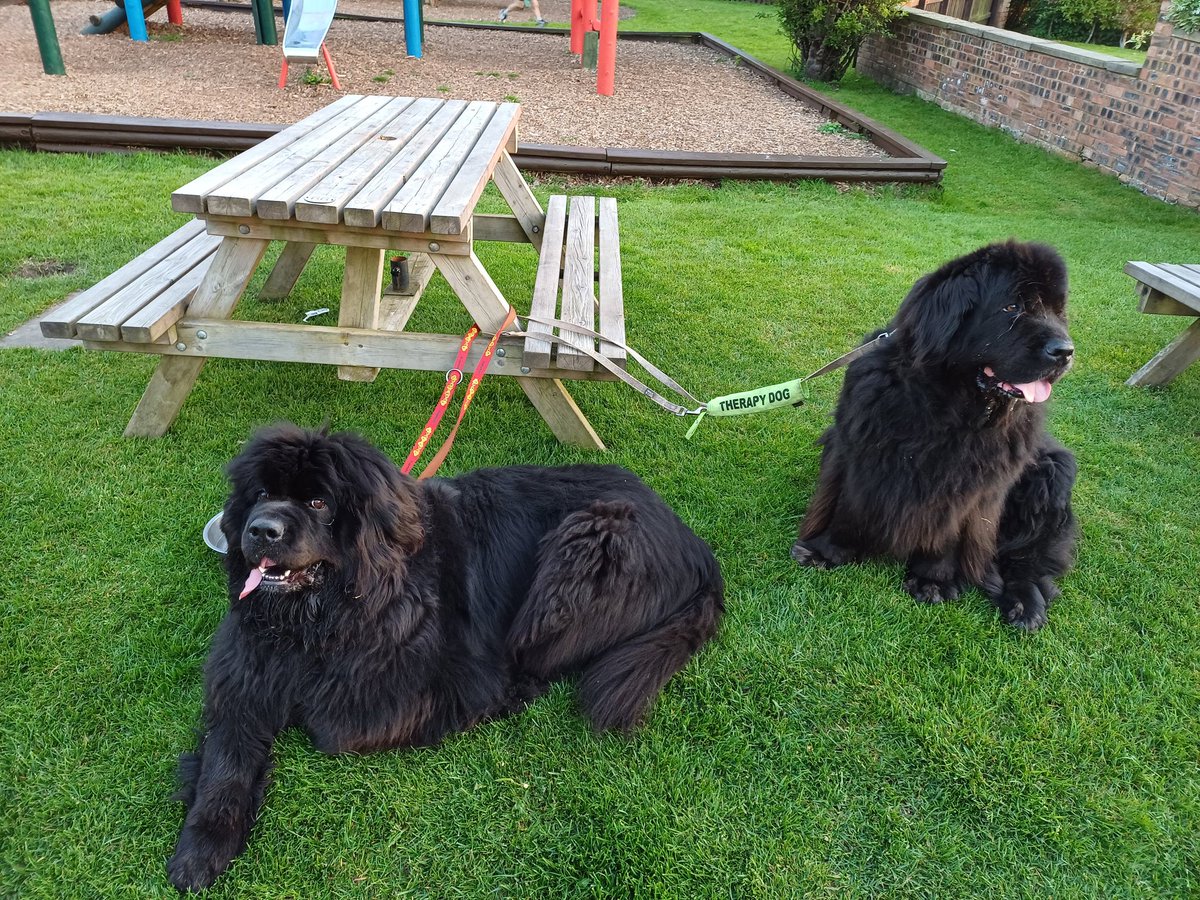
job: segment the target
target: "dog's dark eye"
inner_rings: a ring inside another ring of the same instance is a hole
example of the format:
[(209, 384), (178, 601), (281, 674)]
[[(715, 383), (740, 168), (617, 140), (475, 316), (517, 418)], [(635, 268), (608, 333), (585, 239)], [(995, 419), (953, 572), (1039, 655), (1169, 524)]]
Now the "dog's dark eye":
[(265, 489), (260, 489), (256, 495), (256, 499), (261, 500), (265, 499), (269, 496), (269, 492)]
[(328, 506), (325, 500), (321, 498), (313, 498), (308, 501), (308, 505), (315, 510), (323, 510)]
[(1022, 307), (1020, 303), (1011, 303), (1003, 308), (1003, 311), (1010, 314), (1014, 314), (1020, 312)]

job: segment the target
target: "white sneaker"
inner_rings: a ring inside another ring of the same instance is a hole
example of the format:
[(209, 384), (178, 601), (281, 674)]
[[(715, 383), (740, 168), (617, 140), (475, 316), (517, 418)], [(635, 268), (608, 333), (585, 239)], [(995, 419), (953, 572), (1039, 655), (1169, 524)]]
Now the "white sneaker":
[(499, 12), (499, 22), (505, 22), (508, 16), (508, 12), (507, 8), (502, 8)]
[(536, 23), (537, 27), (546, 27), (547, 22), (543, 17), (542, 19), (538, 19)]

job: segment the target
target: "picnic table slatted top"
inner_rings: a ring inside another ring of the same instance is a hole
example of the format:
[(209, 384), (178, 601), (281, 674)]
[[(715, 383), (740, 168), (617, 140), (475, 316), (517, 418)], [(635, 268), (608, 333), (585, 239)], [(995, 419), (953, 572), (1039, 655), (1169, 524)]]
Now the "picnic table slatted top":
[(1173, 299), (1193, 310), (1193, 314), (1200, 313), (1200, 264), (1174, 264), (1133, 261), (1125, 265), (1125, 272), (1134, 278), (1140, 283)]
[(172, 194), (172, 209), (204, 216), (219, 216), (380, 229), (392, 232), (464, 236), (489, 172), (503, 150), (515, 151), (519, 104), (482, 101), (348, 95), (187, 184)]

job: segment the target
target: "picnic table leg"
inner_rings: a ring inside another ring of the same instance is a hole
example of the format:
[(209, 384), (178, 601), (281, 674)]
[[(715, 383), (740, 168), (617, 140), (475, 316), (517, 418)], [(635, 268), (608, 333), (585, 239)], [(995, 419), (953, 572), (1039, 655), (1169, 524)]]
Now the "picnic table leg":
[(1130, 386), (1150, 386), (1167, 384), (1200, 357), (1200, 317), (1195, 322), (1158, 353), (1145, 365), (1130, 377), (1125, 383)]
[[(509, 305), (473, 252), (468, 256), (433, 255), (433, 260), (482, 330), (496, 329), (503, 324)], [(605, 445), (559, 379), (517, 378), (517, 382), (560, 442), (589, 449), (605, 450)]]
[(493, 180), (521, 225), (531, 243), (540, 252), (546, 216), (543, 209), (526, 182), (508, 152), (503, 152), (500, 157), (493, 172)]
[(285, 297), (291, 292), (317, 245), (310, 243), (292, 241), (286, 243), (272, 270), (258, 295), (262, 299), (280, 299)]
[[(385, 250), (349, 245), (346, 249), (346, 259), (338, 321), (340, 326), (374, 329), (378, 327)], [(347, 381), (371, 382), (378, 376), (379, 367), (338, 366), (338, 378)]]
[[(268, 245), (268, 240), (225, 237), (215, 255), (212, 265), (198, 287), (188, 307), (188, 314), (196, 318), (227, 318), (232, 312), (245, 289)], [(202, 357), (163, 356), (124, 432), (125, 436), (158, 437), (164, 434), (173, 422), (196, 381), (205, 361)]]

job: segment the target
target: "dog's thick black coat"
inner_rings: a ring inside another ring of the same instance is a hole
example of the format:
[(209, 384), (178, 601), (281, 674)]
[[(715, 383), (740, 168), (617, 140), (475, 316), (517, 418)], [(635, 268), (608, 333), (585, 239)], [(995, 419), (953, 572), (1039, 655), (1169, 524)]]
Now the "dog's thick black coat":
[(179, 890), (204, 889), (242, 852), (265, 792), (274, 737), (287, 726), (304, 727), (319, 750), (330, 754), (434, 745), (448, 734), (518, 710), (561, 677), (577, 676), (579, 704), (595, 728), (629, 730), (640, 722), (662, 687), (715, 632), (723, 611), (723, 582), (714, 555), (652, 490), (631, 473), (616, 466), (518, 467), (483, 470), (452, 479), (414, 481), (363, 439), (349, 434), (324, 435), (283, 424), (259, 433), (228, 466), (233, 489), (223, 511), (230, 608), (217, 633), (205, 669), (204, 733), (198, 751), (180, 758), (181, 794), (188, 811), (168, 875)]
[(1072, 564), (1077, 527), (1069, 503), (1076, 472), (1074, 456), (1045, 433), (1045, 399), (1072, 362), (1074, 349), (1066, 327), (1067, 272), (1061, 256), (1047, 245), (1012, 242), (988, 245), (919, 279), (900, 306), (882, 341), (848, 367), (832, 425), (824, 434), (818, 487), (804, 518), (791, 555), (803, 565), (829, 567), (880, 554), (907, 562), (906, 590), (922, 602), (950, 600), (971, 584), (984, 588), (1008, 622), (1031, 631), (1045, 624), (1048, 604), (1060, 593), (1053, 581)]

